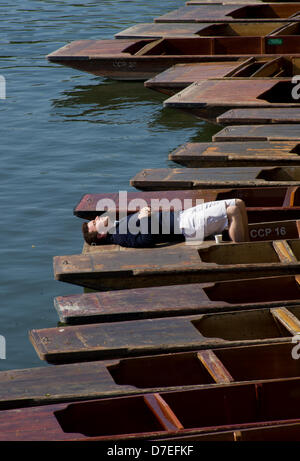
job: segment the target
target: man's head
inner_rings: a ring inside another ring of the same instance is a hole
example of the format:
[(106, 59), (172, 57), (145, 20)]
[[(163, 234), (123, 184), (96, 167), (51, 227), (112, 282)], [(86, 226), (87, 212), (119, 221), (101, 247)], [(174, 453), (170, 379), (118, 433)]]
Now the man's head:
[(84, 239), (89, 245), (94, 244), (98, 245), (104, 243), (108, 230), (108, 217), (97, 216), (95, 219), (88, 222), (83, 223), (82, 228), (83, 235)]

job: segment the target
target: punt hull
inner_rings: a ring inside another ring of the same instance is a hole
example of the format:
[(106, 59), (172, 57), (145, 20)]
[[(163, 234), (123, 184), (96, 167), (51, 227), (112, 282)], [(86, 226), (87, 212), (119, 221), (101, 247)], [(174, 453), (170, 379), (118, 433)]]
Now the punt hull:
[(155, 23), (176, 23), (219, 22), (283, 22), (287, 20), (293, 22), (299, 22), (299, 16), (300, 8), (299, 3), (257, 4), (249, 4), (245, 5), (235, 4), (227, 4), (219, 4), (209, 5), (205, 4), (197, 5), (188, 5), (172, 11), (154, 19)]
[(217, 142), (213, 143), (186, 143), (181, 146), (170, 153), (168, 157), (171, 161), (190, 168), (205, 167), (205, 168), (218, 167), (270, 166), (275, 165), (300, 165), (300, 158), (298, 154), (298, 150), (297, 143), (289, 142), (234, 142), (220, 143)]
[[(38, 367), (20, 370), (11, 370), (0, 373), (1, 390), (0, 395), (0, 410), (47, 405), (71, 401), (86, 400), (175, 390), (192, 388), (196, 389), (210, 385), (216, 386), (226, 382), (248, 382), (290, 378), (299, 376), (299, 363), (292, 358), (291, 351), (293, 345), (289, 342), (283, 343), (208, 350), (156, 355), (150, 357), (126, 358), (118, 360), (109, 360), (62, 365), (58, 367)], [(182, 373), (177, 373), (179, 367)], [(14, 386), (10, 386), (13, 379)], [(25, 394), (24, 389), (28, 390)]]
[(109, 322), (124, 320), (133, 320), (173, 316), (190, 315), (199, 313), (220, 312), (268, 307), (280, 307), (294, 305), (299, 301), (299, 285), (297, 281), (297, 276), (280, 276), (278, 277), (247, 279), (241, 281), (237, 280), (206, 284), (195, 284), (167, 286), (105, 292), (89, 293), (55, 297), (54, 303), (60, 322), (68, 325)]
[(201, 189), (205, 188), (214, 189), (230, 187), (235, 188), (277, 187), (288, 186), (298, 187), (300, 183), (300, 167), (277, 166), (279, 167), (267, 167), (263, 168), (257, 167), (251, 167), (243, 169), (237, 167), (219, 168), (176, 168), (146, 169), (139, 172), (130, 181), (130, 185), (136, 188), (144, 191), (169, 189), (177, 190), (182, 189)]
[(246, 58), (289, 56), (299, 57), (300, 36), (285, 36), (281, 38), (276, 36), (275, 42), (270, 42), (271, 38), (255, 37), (234, 37), (165, 38), (158, 40), (143, 39), (139, 40), (80, 40), (68, 44), (47, 56), (49, 61), (99, 76), (120, 80), (147, 80), (179, 63), (213, 62), (220, 61), (231, 61)]
[(174, 391), (108, 399), (75, 402), (14, 410), (8, 410), (0, 412), (0, 440), (29, 441), (96, 440), (100, 441), (127, 440), (148, 440), (200, 434), (210, 434), (222, 430), (257, 429), (272, 426), (283, 426), (294, 423), (299, 423), (299, 398), (298, 394), (299, 378), (272, 382), (262, 383), (225, 385), (212, 389)]
[[(29, 331), (29, 338), (39, 358), (53, 364), (64, 364), (85, 361), (104, 360), (155, 355), (200, 350), (220, 349), (242, 347), (253, 345), (266, 345), (290, 342), (290, 352), (292, 359), (299, 358), (299, 347), (294, 347), (299, 336), (299, 304), (294, 306), (241, 310), (218, 313), (211, 313), (186, 316), (135, 320), (81, 325), (33, 330)], [(231, 367), (229, 361), (227, 367)]]
[(108, 213), (116, 219), (138, 211), (139, 207), (151, 206), (152, 210), (186, 209), (199, 203), (219, 200), (231, 198), (238, 198), (243, 200), (247, 208), (248, 219), (249, 223), (255, 223), (273, 221), (282, 221), (288, 219), (295, 219), (299, 218), (300, 212), (300, 206), (299, 187), (286, 187), (268, 188), (212, 189), (168, 190), (162, 191), (138, 192), (134, 192), (99, 194), (85, 194), (74, 208), (73, 212), (75, 216), (84, 219), (91, 220), (100, 215), (108, 208)]
[(201, 119), (218, 124), (218, 118), (227, 111), (231, 109), (245, 109), (249, 108), (258, 110), (267, 108), (272, 109), (300, 109), (300, 103), (296, 101), (293, 96), (294, 85), (291, 80), (278, 80), (270, 78), (260, 80), (240, 79), (202, 80), (194, 83), (183, 90), (164, 101), (164, 107), (179, 109), (188, 112)]

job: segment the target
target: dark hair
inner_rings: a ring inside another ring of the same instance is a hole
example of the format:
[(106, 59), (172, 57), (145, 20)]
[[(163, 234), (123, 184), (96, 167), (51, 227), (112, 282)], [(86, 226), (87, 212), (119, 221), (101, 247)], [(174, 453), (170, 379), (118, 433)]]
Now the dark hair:
[(89, 244), (90, 245), (99, 245), (105, 243), (106, 238), (106, 234), (98, 234), (97, 231), (89, 232), (88, 225), (87, 221), (82, 224), (82, 231), (85, 242)]

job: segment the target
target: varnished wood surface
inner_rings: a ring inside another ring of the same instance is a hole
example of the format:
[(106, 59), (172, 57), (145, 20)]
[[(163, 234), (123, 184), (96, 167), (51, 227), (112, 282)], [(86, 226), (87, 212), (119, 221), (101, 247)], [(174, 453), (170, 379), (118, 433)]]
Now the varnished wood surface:
[(76, 324), (110, 322), (116, 321), (192, 314), (210, 312), (217, 312), (241, 309), (250, 309), (271, 306), (271, 307), (292, 305), (297, 303), (299, 286), (294, 276), (281, 276), (266, 278), (248, 279), (239, 281), (235, 280), (231, 281), (214, 283), (179, 285), (134, 289), (115, 291), (87, 293), (55, 297), (54, 303), (60, 322), (68, 324)]
[[(238, 4), (223, 4), (207, 5), (203, 4), (199, 5), (188, 5), (172, 11), (154, 19), (155, 22), (209, 22), (252, 21), (274, 21), (278, 22), (288, 19), (292, 21), (300, 20), (291, 16), (296, 14), (300, 9), (299, 4), (286, 3), (282, 4), (272, 5), (271, 10), (268, 7), (268, 5), (253, 5), (249, 4), (245, 6)], [(276, 16), (274, 19), (274, 11)]]
[(220, 168), (173, 168), (145, 169), (137, 173), (130, 181), (130, 185), (142, 190), (169, 189), (178, 189), (216, 188), (237, 187), (254, 187), (287, 186), (296, 186), (300, 185), (300, 169), (298, 166), (290, 167), (283, 166), (281, 167), (267, 167), (263, 168), (255, 167), (240, 168), (236, 167)]
[[(257, 429), (299, 423), (297, 410), (299, 399), (299, 378), (242, 384), (233, 383), (207, 388), (146, 394), (111, 399), (77, 402), (14, 410), (0, 411), (0, 439), (5, 440), (17, 441), (42, 440), (99, 440), (103, 441), (145, 439), (169, 438), (203, 433), (212, 434), (221, 430), (236, 431), (253, 428)], [(273, 403), (279, 394), (281, 398), (275, 407)], [(213, 400), (214, 406), (210, 405)]]
[[(116, 360), (89, 362), (62, 365), (58, 367), (50, 366), (0, 372), (0, 409), (19, 408), (30, 406), (47, 405), (60, 402), (112, 397), (138, 394), (142, 392), (157, 392), (175, 389), (184, 389), (188, 387), (200, 388), (209, 384), (215, 385), (221, 383), (217, 375), (213, 377), (206, 370), (206, 366), (214, 365), (215, 361), (211, 355), (215, 355), (218, 373), (219, 366), (230, 374), (235, 382), (247, 382), (255, 380), (280, 379), (299, 376), (299, 363), (291, 357), (291, 342), (230, 348), (215, 349), (149, 356)], [(202, 358), (201, 363), (198, 356), (199, 352)], [(181, 373), (177, 373), (180, 366)]]
[[(260, 308), (262, 309), (246, 310), (209, 314), (125, 321), (96, 324), (91, 324), (42, 329), (30, 331), (30, 339), (40, 359), (52, 363), (68, 363), (82, 361), (97, 360), (185, 351), (196, 349), (204, 349), (242, 346), (254, 344), (268, 344), (289, 341), (293, 335), (285, 322), (288, 316), (273, 316), (270, 309)], [(287, 310), (299, 321), (299, 306), (288, 306)], [(281, 311), (286, 308), (277, 308)]]
[(238, 124), (236, 125), (253, 124), (296, 124), (300, 123), (300, 109), (298, 108), (288, 107), (290, 108), (265, 108), (253, 109), (249, 108), (245, 109), (231, 109), (227, 111), (218, 117), (217, 118), (217, 122), (223, 125), (231, 125)]
[(225, 127), (213, 136), (212, 140), (220, 142), (235, 141), (300, 141), (300, 131), (297, 124), (270, 124), (268, 125), (251, 125), (229, 126)]
[[(250, 36), (255, 36), (259, 35), (263, 36), (269, 34), (278, 29), (282, 24), (267, 22), (263, 23), (259, 22), (244, 23), (227, 23), (225, 24), (207, 23), (200, 24), (202, 23), (143, 23), (132, 26), (115, 34), (115, 38), (120, 39), (132, 39), (151, 38), (172, 37), (184, 37), (207, 36), (227, 36), (231, 35)], [(288, 21), (286, 24), (290, 24)], [(232, 24), (234, 30), (232, 30)]]
[(186, 143), (179, 147), (169, 154), (169, 159), (179, 164), (189, 167), (248, 166), (295, 165), (300, 164), (300, 158), (298, 152), (298, 144), (295, 142), (281, 142), (235, 142), (193, 143)]
[(202, 28), (206, 29), (209, 25), (208, 23), (200, 24), (192, 24), (188, 23), (184, 24), (170, 23), (171, 24), (159, 23), (143, 23), (141, 24), (137, 24), (121, 31), (115, 34), (115, 38), (120, 39), (129, 39), (152, 38), (160, 38), (165, 36), (188, 37), (193, 37), (201, 33)]
[(255, 277), (295, 274), (300, 271), (300, 239), (286, 241), (286, 245), (290, 246), (297, 262), (280, 261), (275, 249), (275, 241), (265, 241), (238, 243), (227, 243), (220, 245), (215, 245), (207, 241), (200, 245), (193, 245), (171, 246), (163, 248), (139, 249), (125, 249), (125, 251), (114, 251), (104, 250), (85, 254), (58, 256), (54, 257), (54, 277), (58, 280), (98, 290), (112, 290), (169, 285), (197, 283)]
[(231, 108), (263, 108), (300, 108), (300, 103), (291, 96), (294, 85), (289, 81), (281, 80), (275, 81), (271, 78), (267, 78), (262, 80), (238, 79), (204, 80), (193, 83), (186, 88), (167, 99), (163, 103), (164, 107), (180, 109), (190, 112), (197, 116), (206, 120), (214, 122), (225, 112)]

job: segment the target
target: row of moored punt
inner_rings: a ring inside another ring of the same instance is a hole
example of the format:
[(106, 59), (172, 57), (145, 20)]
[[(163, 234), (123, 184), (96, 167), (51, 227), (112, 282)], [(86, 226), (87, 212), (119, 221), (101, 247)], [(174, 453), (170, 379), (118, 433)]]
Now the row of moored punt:
[(266, 4), (262, 1), (212, 4), (191, 0), (180, 8), (155, 19), (153, 23), (136, 25), (118, 33), (112, 40), (78, 40), (48, 55), (50, 61), (108, 78), (144, 81), (145, 87), (166, 94), (164, 106), (189, 112), (201, 119), (223, 126), (209, 143), (186, 143), (169, 154), (169, 159), (179, 164), (179, 168), (150, 169), (139, 172), (129, 182), (137, 190), (128, 192), (125, 202), (117, 194), (85, 194), (74, 208), (76, 218), (90, 220), (99, 214), (98, 204), (104, 199), (115, 202), (117, 215), (137, 212), (137, 201), (164, 209), (162, 199), (174, 200), (175, 210), (189, 200), (192, 207), (200, 198), (208, 201), (235, 198), (243, 199), (248, 211), (250, 242), (217, 244), (210, 239), (198, 246), (179, 243), (151, 249), (126, 249), (113, 246), (84, 246), (81, 254), (54, 257), (54, 279), (88, 288), (82, 294), (56, 297), (54, 303), (61, 326), (30, 331), (30, 339), (40, 359), (57, 366), (0, 372), (0, 440), (197, 440), (209, 441), (300, 440), (300, 335), (300, 100), (299, 80), (295, 78), (300, 72), (300, 2)]

